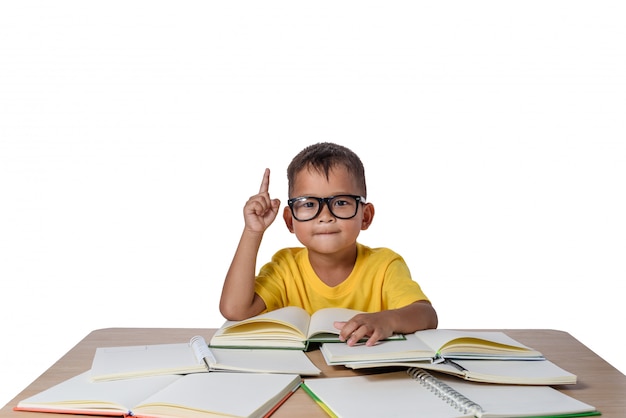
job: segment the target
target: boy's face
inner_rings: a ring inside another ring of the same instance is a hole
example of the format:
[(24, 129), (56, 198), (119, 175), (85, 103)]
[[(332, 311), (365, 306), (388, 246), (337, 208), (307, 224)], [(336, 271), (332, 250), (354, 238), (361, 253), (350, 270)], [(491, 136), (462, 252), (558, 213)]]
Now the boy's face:
[[(333, 215), (326, 204), (322, 204), (322, 209), (318, 216), (311, 220), (302, 222), (293, 218), (290, 208), (285, 206), (283, 216), (289, 230), (295, 234), (299, 241), (311, 251), (328, 255), (345, 251), (353, 251), (358, 236), (361, 230), (367, 229), (371, 223), (374, 213), (373, 205), (360, 203), (355, 217), (348, 219), (340, 219)], [(304, 169), (297, 173), (292, 189), (293, 193), (291, 197), (311, 196), (321, 198), (340, 195), (362, 195), (356, 183), (345, 167), (334, 167), (329, 173), (329, 177), (315, 170)]]

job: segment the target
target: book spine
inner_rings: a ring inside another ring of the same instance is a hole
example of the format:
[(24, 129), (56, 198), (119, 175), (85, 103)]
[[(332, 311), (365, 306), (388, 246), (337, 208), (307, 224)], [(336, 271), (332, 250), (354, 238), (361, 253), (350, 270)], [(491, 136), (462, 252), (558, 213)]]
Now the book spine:
[(334, 418), (339, 418), (313, 391), (312, 391), (303, 381), (300, 386), (313, 400), (329, 417)]
[(445, 383), (424, 370), (416, 367), (412, 367), (407, 370), (407, 372), (410, 376), (428, 389), (437, 396), (464, 414), (472, 414), (476, 417), (479, 418), (483, 415), (483, 410), (481, 406), (466, 397)]

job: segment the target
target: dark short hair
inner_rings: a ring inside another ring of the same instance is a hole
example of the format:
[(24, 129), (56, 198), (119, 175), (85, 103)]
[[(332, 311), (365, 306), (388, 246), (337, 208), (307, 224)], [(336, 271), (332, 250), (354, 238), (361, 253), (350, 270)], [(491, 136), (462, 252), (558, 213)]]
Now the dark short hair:
[(298, 153), (293, 159), (289, 165), (287, 170), (289, 198), (295, 197), (291, 195), (296, 175), (304, 169), (312, 169), (324, 174), (328, 178), (331, 169), (338, 166), (346, 168), (348, 172), (355, 177), (357, 184), (360, 189), (359, 193), (366, 199), (367, 195), (364, 166), (361, 160), (356, 153), (346, 147), (334, 143), (326, 142), (321, 142), (307, 147)]

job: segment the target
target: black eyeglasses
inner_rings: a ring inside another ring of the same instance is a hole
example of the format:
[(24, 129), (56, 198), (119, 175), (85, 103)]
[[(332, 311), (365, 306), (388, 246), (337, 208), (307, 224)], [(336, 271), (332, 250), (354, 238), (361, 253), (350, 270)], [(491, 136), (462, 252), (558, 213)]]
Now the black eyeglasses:
[(359, 207), (359, 203), (366, 203), (365, 198), (357, 195), (339, 195), (322, 198), (309, 196), (297, 197), (288, 200), (288, 204), (295, 219), (302, 222), (311, 220), (317, 217), (322, 210), (324, 202), (327, 205), (332, 215), (337, 218), (342, 219), (350, 219), (356, 216)]

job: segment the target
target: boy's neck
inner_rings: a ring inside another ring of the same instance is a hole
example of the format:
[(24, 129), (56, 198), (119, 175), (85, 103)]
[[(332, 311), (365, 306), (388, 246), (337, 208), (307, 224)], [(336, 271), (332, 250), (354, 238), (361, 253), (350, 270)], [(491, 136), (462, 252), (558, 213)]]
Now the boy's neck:
[(327, 285), (331, 287), (335, 287), (345, 281), (353, 271), (357, 255), (357, 249), (356, 246), (352, 249), (341, 254), (332, 254), (332, 255), (313, 253), (309, 252), (309, 261), (314, 271), (320, 279)]

